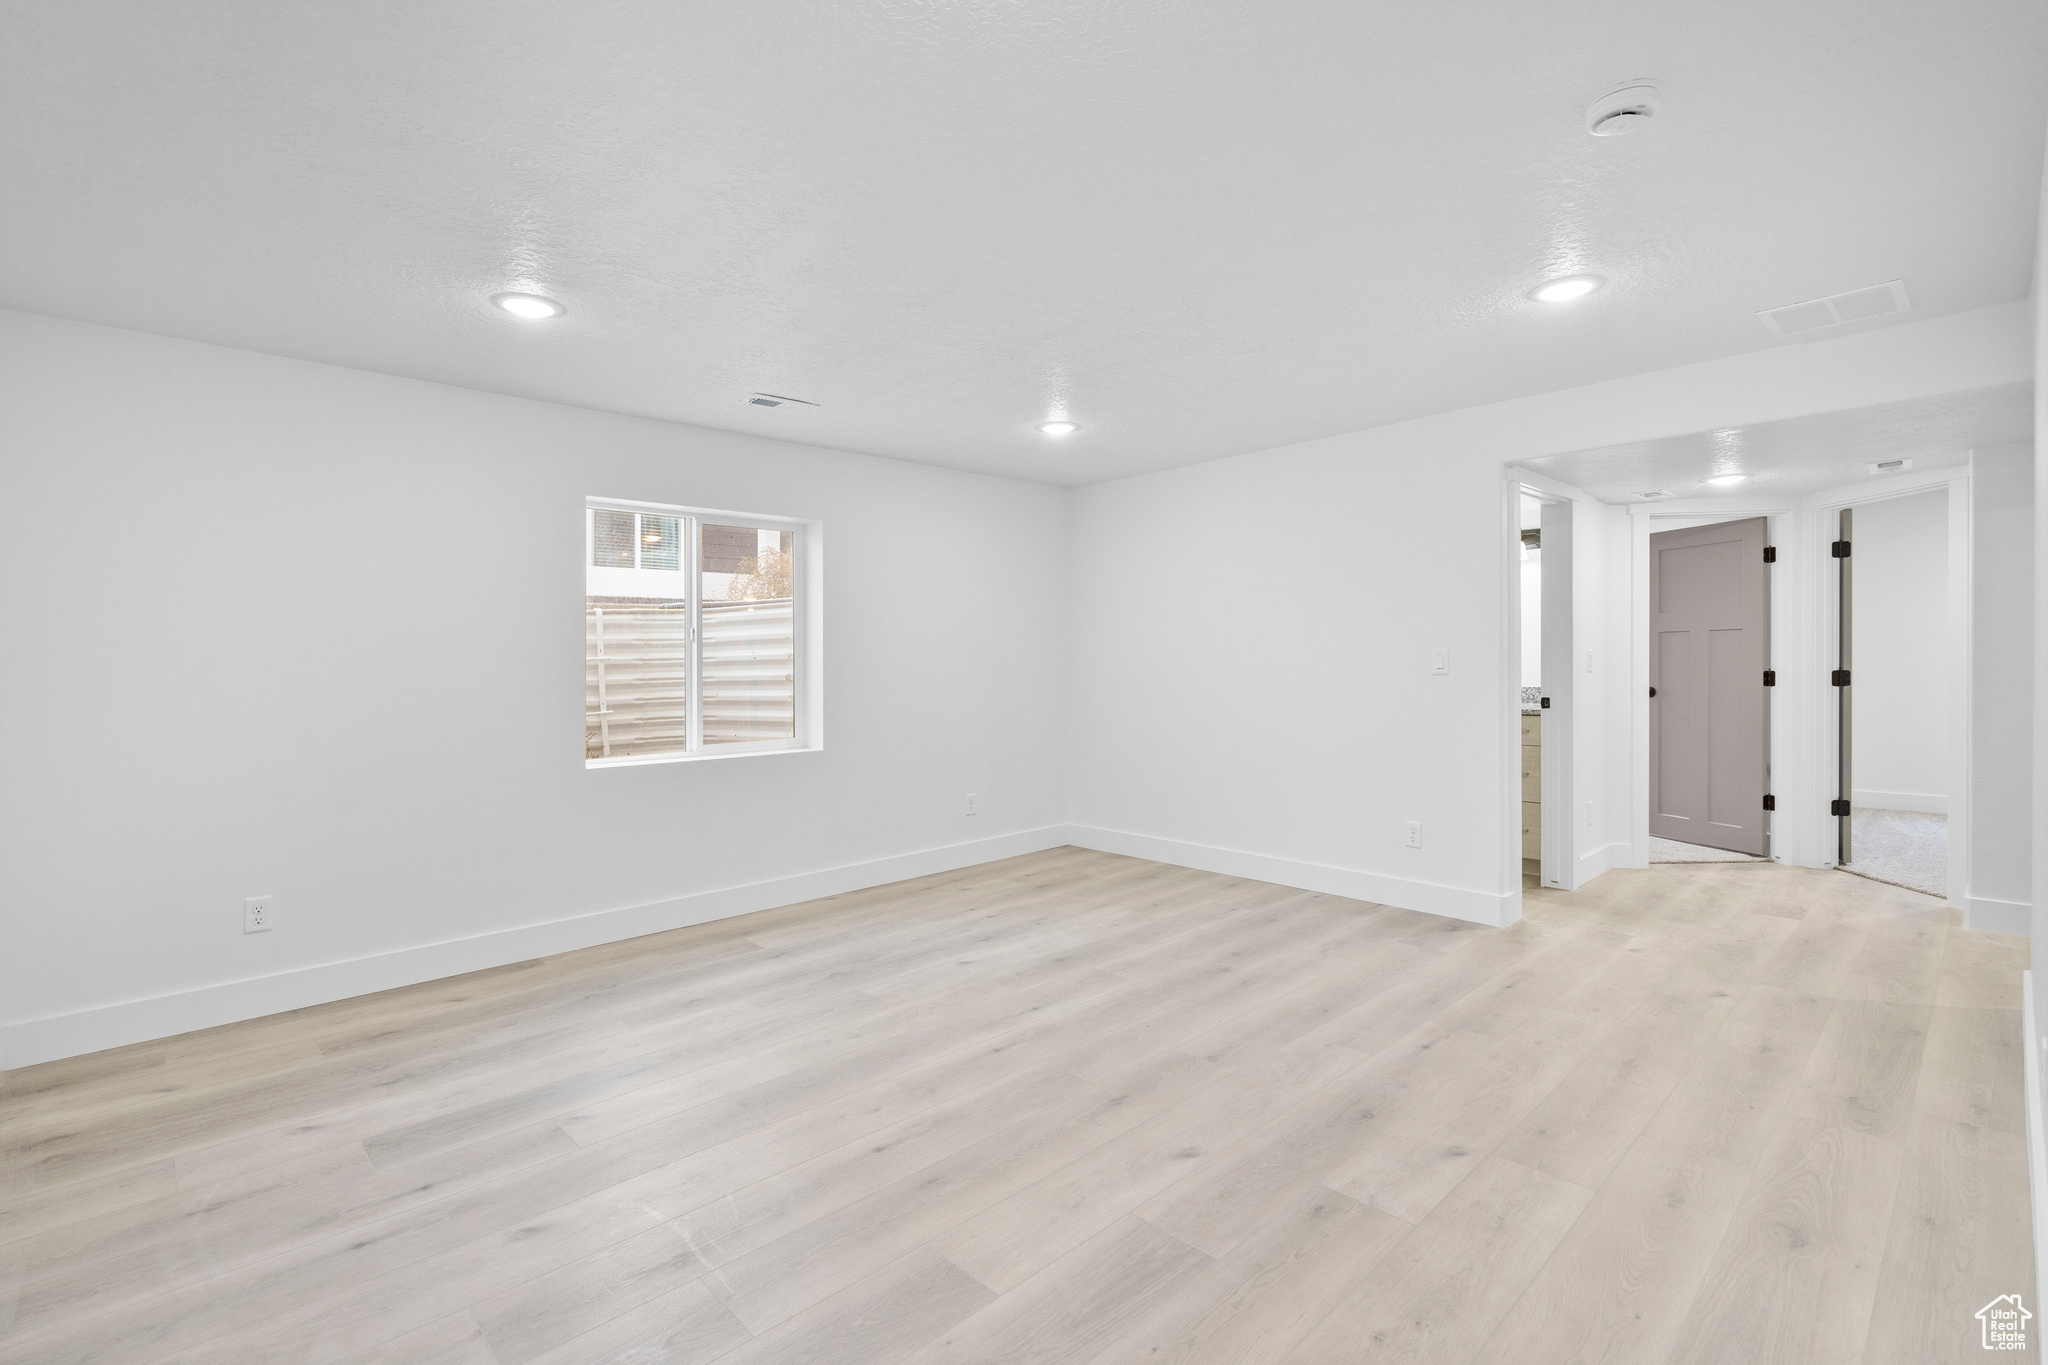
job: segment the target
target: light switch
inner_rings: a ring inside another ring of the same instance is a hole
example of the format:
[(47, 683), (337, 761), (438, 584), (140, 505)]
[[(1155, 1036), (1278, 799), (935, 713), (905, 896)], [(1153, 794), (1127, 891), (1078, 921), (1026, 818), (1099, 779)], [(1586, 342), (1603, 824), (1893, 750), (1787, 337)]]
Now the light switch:
[(1448, 662), (1448, 651), (1444, 649), (1435, 649), (1432, 654), (1432, 673), (1438, 675), (1447, 675), (1449, 671)]

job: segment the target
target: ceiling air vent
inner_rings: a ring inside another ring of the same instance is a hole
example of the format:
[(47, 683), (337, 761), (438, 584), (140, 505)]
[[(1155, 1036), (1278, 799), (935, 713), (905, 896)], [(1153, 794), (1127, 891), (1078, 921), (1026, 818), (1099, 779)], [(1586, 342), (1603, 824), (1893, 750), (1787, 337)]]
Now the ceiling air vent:
[(1652, 490), (1636, 492), (1632, 495), (1643, 500), (1655, 500), (1669, 498), (1674, 496), (1673, 490)]
[(1895, 280), (1887, 283), (1849, 291), (1819, 299), (1762, 311), (1758, 315), (1772, 336), (1783, 338), (1857, 321), (1911, 312), (1911, 305), (1902, 280)]
[(1656, 115), (1661, 94), (1661, 82), (1649, 79), (1638, 79), (1629, 82), (1594, 101), (1586, 108), (1585, 121), (1586, 130), (1595, 137), (1609, 137), (1629, 134), (1645, 128)]
[(1913, 460), (1909, 458), (1895, 458), (1869, 463), (1867, 467), (1868, 472), (1875, 475), (1887, 475), (1908, 472), (1913, 466)]
[(814, 402), (778, 395), (756, 392), (748, 400), (749, 404), (769, 408), (791, 405), (817, 408), (820, 405)]

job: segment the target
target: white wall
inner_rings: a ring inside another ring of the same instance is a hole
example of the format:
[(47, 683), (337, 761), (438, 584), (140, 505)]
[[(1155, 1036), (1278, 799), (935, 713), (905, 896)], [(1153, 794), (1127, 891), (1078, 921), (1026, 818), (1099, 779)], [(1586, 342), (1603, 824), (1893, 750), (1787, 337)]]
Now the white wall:
[(2032, 443), (1974, 450), (1971, 463), (1972, 543), (1971, 581), (1972, 641), (1970, 785), (1972, 792), (1968, 907), (1972, 922), (1997, 923), (2004, 932), (2024, 932), (2031, 902), (2031, 757), (2033, 749), (2034, 472)]
[(1947, 812), (1950, 756), (1948, 658), (1940, 644), (1948, 634), (1947, 491), (1936, 490), (1859, 505), (1854, 510), (1852, 603), (1854, 706), (1852, 737), (1853, 799), (1857, 805), (1935, 813)]
[[(13, 313), (0, 313), (0, 640), (0, 842), (0, 1068), (1060, 843), (1062, 801), (1064, 492), (1054, 488), (536, 402)], [(823, 519), (826, 550), (825, 751), (595, 771), (583, 768), (582, 500), (586, 493)], [(274, 932), (243, 936), (241, 898), (263, 892), (279, 898)]]
[[(2037, 970), (2029, 970), (2024, 1015), (2028, 1044), (2025, 1062), (2028, 1149), (2034, 1223), (2036, 1291), (2048, 1288), (2048, 1133), (2044, 1133), (2043, 1051), (2048, 1025), (2048, 895), (2031, 903), (2031, 957)], [(2044, 299), (2043, 283), (2048, 277), (2048, 168), (2043, 171), (2036, 221), (2037, 245), (2030, 312), (2033, 327), (2034, 429), (2034, 545), (2048, 547), (2048, 479), (2040, 465), (2048, 455), (2048, 299)], [(2035, 685), (2031, 698), (2033, 726), (2031, 833), (2032, 884), (2048, 886), (2048, 687)], [(2048, 584), (2048, 548), (2033, 557), (2033, 678), (2048, 678)]]
[[(2048, 276), (2048, 167), (2044, 167), (2037, 223), (2037, 252), (2029, 310), (2033, 336), (2032, 372), (2035, 398), (2034, 484), (2034, 544), (2048, 547), (2048, 476), (2041, 464), (2048, 456), (2048, 298), (2044, 298), (2043, 282)], [(2032, 694), (2034, 754), (2030, 821), (2033, 885), (2048, 885), (2048, 687), (2036, 686)], [(2036, 1196), (2037, 1274), (2042, 1285), (2048, 1285), (2048, 1168), (2048, 1142), (2040, 1131), (2042, 1096), (2037, 1088), (2030, 1092), (2030, 1153)], [(2031, 943), (2034, 961), (2045, 969), (2031, 974), (2032, 1012), (2036, 1042), (2028, 1061), (2039, 1066), (2042, 1044), (2048, 1041), (2048, 896), (2031, 903)], [(2048, 676), (2048, 551), (2034, 555), (2033, 674), (2037, 680)]]
[[(1542, 686), (1541, 609), (1542, 561), (1540, 547), (1524, 545), (1521, 550), (1520, 577), (1521, 685), (1525, 688)], [(1539, 499), (1523, 494), (1518, 499), (1518, 528), (1522, 531), (1539, 528), (1542, 504)]]
[[(1502, 471), (1486, 462), (1364, 464), (1337, 440), (1080, 489), (1072, 505), (1073, 815), (1083, 826), (1374, 874), (1393, 880), (1370, 897), (1430, 909), (1456, 901), (1481, 919), (1497, 904), (1503, 867), (1496, 809), (1508, 695), (1502, 673), (1503, 562), (1513, 553), (1502, 516)], [(1285, 574), (1252, 573), (1244, 557), (1285, 546)], [(1403, 847), (1406, 820), (1424, 822), (1422, 849)], [(1449, 675), (1433, 675), (1431, 652), (1449, 649)]]
[[(2010, 305), (1832, 340), (1791, 346), (1477, 408), (1077, 490), (1071, 527), (1072, 805), (1078, 841), (1497, 922), (1518, 914), (1521, 866), (1509, 812), (1518, 593), (1502, 465), (1546, 454), (2019, 381), (2032, 376), (2029, 309)], [(1629, 844), (1628, 720), (1612, 736), (1581, 726), (1580, 742), (1605, 750), (1574, 813), (1580, 856)], [(1595, 672), (1581, 681), (1581, 695), (1629, 696), (1622, 649), (1594, 640)], [(1625, 594), (1588, 581), (1588, 626), (1626, 631)], [(1284, 578), (1246, 572), (1230, 550), (1281, 544), (1294, 555)], [(1602, 532), (1611, 545), (1602, 574), (1623, 572), (1627, 533), (1620, 522)], [(1424, 823), (1423, 848), (1402, 845), (1406, 820)], [(1450, 650), (1451, 674), (1431, 675), (1431, 652)], [(1593, 826), (1584, 826), (1584, 800), (1595, 801)]]
[(1520, 590), (1521, 665), (1520, 683), (1524, 687), (1540, 687), (1542, 683), (1541, 652), (1541, 592), (1542, 574), (1540, 550), (1532, 547), (1523, 551), (1519, 566)]

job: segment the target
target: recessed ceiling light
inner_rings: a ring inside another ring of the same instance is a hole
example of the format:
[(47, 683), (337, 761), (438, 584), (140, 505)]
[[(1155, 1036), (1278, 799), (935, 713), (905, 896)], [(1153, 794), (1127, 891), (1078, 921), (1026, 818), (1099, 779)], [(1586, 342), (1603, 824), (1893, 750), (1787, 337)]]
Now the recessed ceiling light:
[(542, 320), (559, 316), (565, 312), (564, 306), (555, 300), (534, 294), (515, 292), (506, 292), (493, 295), (491, 301), (499, 308), (520, 318), (531, 320)]
[(1749, 476), (1742, 473), (1730, 473), (1711, 477), (1704, 481), (1710, 485), (1723, 486), (1744, 482)]
[(1052, 436), (1066, 436), (1078, 430), (1078, 425), (1074, 422), (1063, 420), (1055, 420), (1039, 424), (1037, 428), (1041, 433)]
[(1598, 277), (1586, 275), (1561, 278), (1549, 281), (1532, 290), (1529, 296), (1538, 301), (1556, 303), (1578, 299), (1600, 288), (1604, 281)]

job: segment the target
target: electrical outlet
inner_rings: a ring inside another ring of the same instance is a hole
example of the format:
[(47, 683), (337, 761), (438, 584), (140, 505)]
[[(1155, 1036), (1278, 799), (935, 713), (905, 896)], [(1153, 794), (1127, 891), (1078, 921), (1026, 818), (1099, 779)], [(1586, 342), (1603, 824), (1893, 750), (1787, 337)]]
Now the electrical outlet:
[(1586, 827), (1591, 828), (1594, 824), (1594, 802), (1589, 799), (1586, 803)]
[(965, 799), (965, 814), (971, 816), (976, 814), (976, 795), (972, 793), (968, 793)]
[(1405, 826), (1405, 843), (1407, 847), (1419, 849), (1422, 847), (1422, 826), (1420, 821), (1408, 821)]
[(249, 934), (270, 931), (274, 913), (274, 896), (266, 895), (246, 898), (244, 904), (244, 933)]

